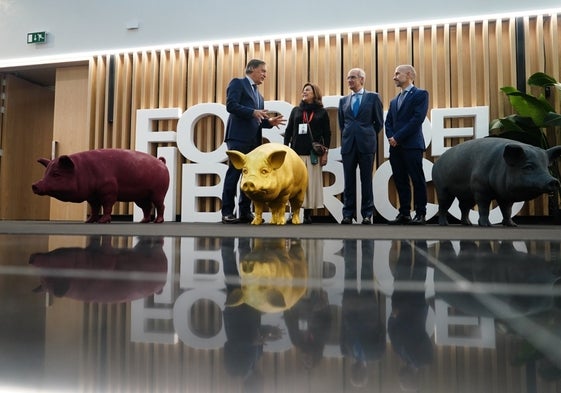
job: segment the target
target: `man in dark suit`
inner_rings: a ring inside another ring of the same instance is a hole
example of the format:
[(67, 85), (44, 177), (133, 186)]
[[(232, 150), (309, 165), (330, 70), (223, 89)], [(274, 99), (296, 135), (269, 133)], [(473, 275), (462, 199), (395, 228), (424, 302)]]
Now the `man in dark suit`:
[[(264, 100), (258, 90), (258, 85), (262, 84), (267, 74), (266, 62), (253, 58), (247, 64), (245, 71), (246, 77), (232, 79), (227, 88), (226, 108), (230, 115), (227, 122), (225, 136), (225, 141), (229, 150), (236, 150), (246, 154), (262, 144), (262, 128), (270, 128), (286, 123), (282, 115), (269, 117), (264, 107)], [(237, 169), (230, 163), (225, 176), (222, 197), (222, 224), (249, 223), (254, 219), (251, 210), (251, 201), (241, 190), (239, 191), (238, 212), (239, 218), (234, 214), (235, 204), (235, 198), (238, 188), (238, 182), (242, 171)]]
[[(390, 162), (399, 199), (399, 213), (395, 220), (389, 221), (390, 225), (403, 225), (407, 224), (424, 225), (426, 212), (427, 198), (426, 182), (422, 165), (423, 155), (425, 144), (422, 132), (422, 125), (425, 119), (428, 108), (429, 96), (427, 91), (416, 87), (414, 83), (416, 72), (412, 65), (399, 65), (395, 70), (393, 79), (397, 87), (401, 89), (400, 95), (391, 100), (385, 123), (385, 132), (390, 145)], [(413, 196), (415, 216), (412, 220), (410, 216), (411, 204), (411, 190), (409, 178), (413, 185)]]
[(378, 93), (366, 91), (363, 86), (366, 78), (364, 70), (357, 68), (352, 68), (347, 75), (347, 82), (352, 94), (340, 99), (338, 111), (338, 120), (341, 133), (341, 151), (344, 174), (343, 209), (343, 218), (340, 224), (351, 224), (356, 216), (356, 173), (357, 165), (360, 171), (361, 193), (361, 214), (363, 219), (362, 224), (371, 224), (374, 207), (372, 180), (375, 154), (377, 149), (377, 136), (383, 126), (383, 106)]

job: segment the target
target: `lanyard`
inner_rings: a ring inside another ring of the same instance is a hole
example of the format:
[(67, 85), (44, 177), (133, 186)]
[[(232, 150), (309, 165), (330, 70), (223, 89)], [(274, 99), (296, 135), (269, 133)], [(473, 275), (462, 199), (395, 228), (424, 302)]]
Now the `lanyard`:
[(308, 113), (304, 111), (303, 114), (303, 122), (306, 123), (310, 123), (312, 121), (314, 114), (314, 112), (311, 112), (311, 114), (308, 119)]

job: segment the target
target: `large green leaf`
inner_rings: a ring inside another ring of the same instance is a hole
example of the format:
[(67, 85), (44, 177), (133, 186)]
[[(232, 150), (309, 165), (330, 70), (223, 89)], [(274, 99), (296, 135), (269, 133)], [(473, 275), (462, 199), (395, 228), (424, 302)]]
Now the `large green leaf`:
[(519, 115), (514, 114), (503, 118), (493, 120), (490, 125), (490, 135), (511, 139), (543, 148), (548, 148), (548, 143), (542, 130), (535, 124), (531, 118), (519, 116)]
[(524, 117), (516, 114), (513, 114), (506, 117), (493, 120), (490, 125), (490, 129), (495, 129), (500, 128), (505, 130), (518, 131), (525, 132), (526, 130), (530, 130), (534, 129), (539, 130), (539, 128), (534, 122), (532, 118), (528, 117)]
[(542, 72), (536, 72), (528, 78), (528, 84), (530, 85), (543, 87), (550, 86), (557, 84), (557, 81), (552, 77)]
[(561, 126), (561, 115), (556, 113), (552, 111), (552, 112), (547, 113), (547, 114), (544, 120), (543, 125), (544, 127)]
[(507, 95), (511, 104), (516, 112), (523, 117), (530, 117), (536, 125), (541, 126), (545, 118), (548, 113), (554, 111), (554, 109), (545, 98), (540, 99), (528, 94), (515, 90), (514, 91), (509, 88), (501, 88)]

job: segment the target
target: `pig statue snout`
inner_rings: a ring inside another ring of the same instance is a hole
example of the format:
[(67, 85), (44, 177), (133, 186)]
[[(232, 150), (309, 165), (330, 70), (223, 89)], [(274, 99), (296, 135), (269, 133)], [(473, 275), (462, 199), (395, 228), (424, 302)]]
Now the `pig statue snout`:
[(243, 192), (244, 191), (246, 193), (253, 193), (257, 191), (257, 189), (256, 184), (252, 181), (247, 180), (243, 182), (241, 186)]
[(552, 179), (547, 185), (547, 190), (550, 192), (555, 191), (561, 187), (560, 182), (556, 179)]

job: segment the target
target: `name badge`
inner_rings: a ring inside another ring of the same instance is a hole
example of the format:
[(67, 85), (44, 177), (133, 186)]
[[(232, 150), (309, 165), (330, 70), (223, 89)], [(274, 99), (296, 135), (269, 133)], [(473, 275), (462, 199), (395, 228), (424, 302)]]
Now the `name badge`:
[(306, 123), (301, 123), (303, 124), (299, 124), (299, 134), (307, 134), (308, 132), (308, 124)]

